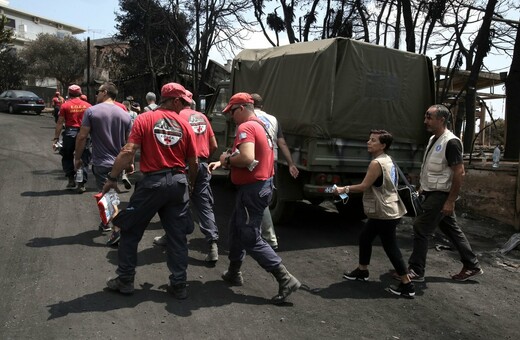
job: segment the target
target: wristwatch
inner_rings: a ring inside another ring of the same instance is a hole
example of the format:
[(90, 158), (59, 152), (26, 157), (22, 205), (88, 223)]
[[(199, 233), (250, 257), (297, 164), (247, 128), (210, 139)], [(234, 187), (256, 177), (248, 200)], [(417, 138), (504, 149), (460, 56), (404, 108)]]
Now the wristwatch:
[(112, 177), (111, 173), (110, 171), (107, 175), (107, 180), (114, 182), (117, 182), (117, 177)]

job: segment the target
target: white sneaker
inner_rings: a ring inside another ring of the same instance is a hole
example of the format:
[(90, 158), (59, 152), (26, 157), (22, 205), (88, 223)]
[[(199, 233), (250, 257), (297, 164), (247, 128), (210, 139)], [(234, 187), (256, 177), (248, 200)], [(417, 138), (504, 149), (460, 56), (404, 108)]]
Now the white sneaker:
[(162, 235), (164, 236), (159, 236), (154, 238), (153, 243), (154, 244), (160, 246), (166, 246), (167, 244), (167, 242), (166, 235)]

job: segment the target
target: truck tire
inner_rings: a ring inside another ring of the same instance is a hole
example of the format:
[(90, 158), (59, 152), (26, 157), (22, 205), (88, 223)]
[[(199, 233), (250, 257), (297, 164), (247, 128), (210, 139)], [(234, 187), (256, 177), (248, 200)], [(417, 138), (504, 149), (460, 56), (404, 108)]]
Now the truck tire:
[(354, 197), (351, 196), (347, 204), (343, 204), (341, 201), (335, 204), (339, 214), (342, 216), (342, 219), (346, 219), (355, 222), (361, 221), (367, 217), (364, 213), (362, 200), (362, 196)]

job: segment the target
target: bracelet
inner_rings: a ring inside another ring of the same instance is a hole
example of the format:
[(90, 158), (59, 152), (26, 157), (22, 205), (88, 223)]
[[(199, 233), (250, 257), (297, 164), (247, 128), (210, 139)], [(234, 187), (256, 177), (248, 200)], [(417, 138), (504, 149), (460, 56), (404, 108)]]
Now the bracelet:
[(347, 195), (350, 191), (350, 187), (349, 186), (345, 186), (345, 192)]

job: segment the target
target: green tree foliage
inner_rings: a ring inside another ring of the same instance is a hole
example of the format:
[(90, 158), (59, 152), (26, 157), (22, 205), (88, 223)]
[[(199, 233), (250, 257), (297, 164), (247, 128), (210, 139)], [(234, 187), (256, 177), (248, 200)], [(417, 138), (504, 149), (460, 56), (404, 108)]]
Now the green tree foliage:
[(76, 38), (71, 36), (67, 36), (60, 38), (52, 34), (39, 34), (36, 39), (27, 46), (20, 54), (26, 60), (29, 65), (29, 73), (33, 76), (40, 79), (48, 77), (56, 78), (62, 85), (67, 86), (73, 83), (81, 82), (86, 64), (86, 44)]
[(10, 44), (12, 43), (13, 33), (11, 29), (6, 27), (7, 19), (3, 14), (0, 18), (0, 92), (9, 89), (14, 89), (19, 88), (23, 85), (23, 81), (25, 77), (26, 64), (17, 56), (16, 51), (15, 51)]
[(185, 38), (188, 34), (190, 27), (185, 16), (176, 9), (163, 5), (158, 0), (120, 0), (120, 13), (116, 14), (117, 27), (120, 32), (116, 35), (117, 39), (128, 42), (130, 47), (121, 58), (120, 62), (124, 63), (125, 67), (122, 71), (122, 77), (130, 77), (148, 72), (151, 74), (152, 87), (157, 92), (157, 75), (161, 73), (176, 74), (179, 70), (179, 66), (186, 64), (188, 59)]

